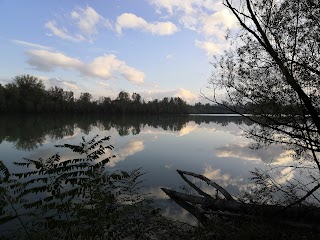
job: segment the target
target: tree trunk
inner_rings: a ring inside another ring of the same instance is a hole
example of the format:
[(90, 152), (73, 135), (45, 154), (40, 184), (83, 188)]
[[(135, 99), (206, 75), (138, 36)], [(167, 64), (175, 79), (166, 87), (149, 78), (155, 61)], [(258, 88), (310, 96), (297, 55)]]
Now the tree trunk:
[[(294, 206), (287, 208), (285, 206), (269, 205), (262, 205), (245, 203), (237, 201), (222, 187), (204, 176), (190, 172), (177, 170), (179, 174), (186, 182), (190, 186), (198, 192), (200, 196), (191, 195), (164, 188), (161, 189), (173, 200), (179, 205), (197, 218), (197, 219), (201, 224), (206, 225), (210, 220), (210, 216), (215, 215), (233, 218), (248, 219), (263, 219), (263, 220), (275, 223), (279, 223), (291, 226), (307, 228), (320, 232), (320, 209), (316, 207), (302, 206)], [(185, 177), (188, 175), (202, 180), (213, 187), (223, 195), (225, 199), (215, 198), (204, 192), (199, 188), (193, 184), (190, 180)]]

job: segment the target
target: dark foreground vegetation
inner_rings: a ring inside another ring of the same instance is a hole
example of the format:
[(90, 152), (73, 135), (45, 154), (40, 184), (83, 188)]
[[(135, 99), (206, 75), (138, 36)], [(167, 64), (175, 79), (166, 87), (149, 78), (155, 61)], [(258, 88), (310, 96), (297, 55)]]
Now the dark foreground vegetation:
[(0, 169), (1, 173), (0, 184), (1, 204), (0, 233), (1, 239), (123, 239), (127, 237), (134, 239), (148, 239), (160, 230), (170, 230), (170, 226), (175, 224), (167, 221), (159, 215), (159, 210), (151, 206), (149, 201), (139, 189), (143, 186), (140, 178), (143, 174), (138, 168), (130, 172), (119, 171), (109, 172), (105, 165), (114, 157), (111, 152), (114, 146), (104, 144), (109, 141), (110, 137), (105, 137), (101, 139), (95, 137), (88, 141), (84, 140), (78, 145), (63, 144), (55, 147), (62, 148), (67, 148), (74, 153), (75, 158), (70, 159), (56, 154), (46, 159), (25, 159), (21, 162), (14, 163), (21, 171), (10, 173), (7, 167), (0, 161)]
[[(0, 161), (0, 205), (1, 209), (0, 222), (0, 239), (316, 239), (318, 235), (307, 228), (301, 227), (292, 227), (285, 224), (280, 227), (278, 222), (274, 223), (259, 217), (255, 219), (242, 217), (241, 212), (237, 215), (223, 213), (211, 215), (210, 219), (206, 217), (206, 223), (199, 221), (199, 225), (193, 226), (162, 217), (160, 213), (160, 209), (153, 206), (152, 201), (143, 189), (144, 183), (142, 179), (143, 173), (140, 169), (135, 169), (129, 172), (119, 170), (111, 172), (106, 166), (110, 159), (117, 157), (112, 154), (113, 145), (108, 144), (110, 137), (105, 137), (100, 139), (96, 136), (88, 141), (84, 137), (78, 145), (63, 144), (55, 147), (68, 149), (73, 152), (72, 159), (56, 154), (46, 159), (29, 159), (25, 158), (19, 162), (15, 162), (16, 168), (15, 172), (9, 172), (8, 168)], [(214, 197), (218, 202), (223, 200)], [(177, 198), (171, 198), (177, 202)]]
[(189, 105), (184, 100), (179, 97), (167, 97), (161, 100), (155, 99), (156, 100), (146, 102), (139, 94), (135, 93), (131, 95), (127, 92), (121, 91), (116, 99), (112, 99), (109, 97), (102, 97), (98, 100), (93, 100), (91, 94), (87, 92), (81, 93), (80, 97), (77, 99), (72, 91), (67, 91), (57, 86), (46, 89), (41, 79), (28, 75), (14, 76), (12, 83), (9, 83), (4, 86), (0, 85), (0, 112), (31, 113), (92, 113), (129, 114), (176, 114), (199, 113), (232, 113), (227, 108), (216, 105), (197, 103), (194, 105)]

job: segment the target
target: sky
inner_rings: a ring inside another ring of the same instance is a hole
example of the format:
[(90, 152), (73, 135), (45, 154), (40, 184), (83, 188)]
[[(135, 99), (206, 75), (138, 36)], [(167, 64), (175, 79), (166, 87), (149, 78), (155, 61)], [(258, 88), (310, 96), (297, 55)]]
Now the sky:
[(207, 87), (213, 68), (211, 64), (214, 55), (219, 56), (229, 46), (224, 37), (228, 30), (237, 28), (236, 20), (223, 4), (221, 0), (70, 0), (0, 0), (0, 47), (1, 51), (0, 64), (0, 83), (4, 85), (12, 80), (16, 75), (28, 74), (39, 77), (48, 89), (51, 86), (58, 86), (66, 90), (74, 92), (77, 98), (81, 92), (90, 92), (96, 100), (100, 97), (110, 97), (114, 99), (120, 91), (135, 92), (140, 94), (145, 100), (160, 99), (164, 97), (180, 97), (192, 104), (199, 101), (204, 102), (201, 92), (209, 96), (210, 92)]

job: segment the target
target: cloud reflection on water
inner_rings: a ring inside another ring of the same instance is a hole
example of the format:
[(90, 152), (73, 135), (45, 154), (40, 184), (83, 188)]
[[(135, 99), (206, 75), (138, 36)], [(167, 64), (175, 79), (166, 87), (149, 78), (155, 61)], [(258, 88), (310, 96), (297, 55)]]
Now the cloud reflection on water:
[(112, 152), (116, 157), (111, 159), (107, 166), (111, 167), (115, 167), (117, 163), (124, 160), (129, 156), (133, 155), (139, 152), (144, 150), (144, 145), (143, 141), (139, 140), (132, 140), (127, 143), (121, 148), (120, 149), (113, 152)]
[(251, 142), (244, 141), (239, 143), (229, 143), (224, 146), (216, 148), (216, 153), (215, 151), (217, 157), (231, 158), (238, 158), (249, 161), (261, 161), (266, 163), (277, 164), (286, 164), (292, 162), (292, 151), (284, 149), (283, 146), (277, 145), (272, 145), (267, 148), (254, 149), (250, 148)]

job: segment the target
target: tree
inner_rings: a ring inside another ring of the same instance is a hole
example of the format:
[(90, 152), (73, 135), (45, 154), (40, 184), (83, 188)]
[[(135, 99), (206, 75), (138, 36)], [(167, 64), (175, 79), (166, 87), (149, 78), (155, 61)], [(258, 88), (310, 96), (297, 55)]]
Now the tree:
[(49, 98), (49, 102), (47, 103), (49, 108), (53, 110), (55, 112), (61, 112), (62, 110), (63, 100), (64, 102), (63, 96), (64, 98), (63, 94), (64, 92), (62, 88), (56, 86), (54, 87), (50, 87), (47, 91), (48, 96)]
[(0, 83), (0, 112), (5, 111), (6, 106), (5, 95), (5, 90), (6, 90)]
[(86, 92), (82, 93), (81, 93), (79, 101), (85, 103), (90, 103), (91, 99), (92, 99), (92, 95), (90, 93)]
[(122, 113), (122, 114), (127, 112), (129, 103), (131, 103), (130, 96), (128, 92), (122, 91), (120, 92), (119, 92), (118, 96), (115, 101), (115, 106), (117, 110), (117, 112)]
[(141, 98), (140, 94), (134, 93), (132, 95), (132, 101), (133, 101), (140, 104), (141, 102)]
[(36, 112), (41, 111), (42, 105), (42, 99), (44, 98), (45, 94), (45, 87), (42, 81), (43, 80), (41, 80), (34, 76), (28, 75), (19, 75), (21, 76), (16, 76), (13, 80), (13, 85), (15, 85), (19, 91), (19, 102), (20, 108), (22, 111), (31, 112)]
[[(320, 186), (320, 164), (319, 160), (320, 148), (320, 93), (320, 70), (319, 66), (320, 46), (320, 1), (304, 0), (283, 0), (279, 1), (267, 0), (248, 0), (240, 1), (240, 5), (236, 6), (229, 0), (225, 0), (224, 5), (233, 13), (241, 28), (240, 32), (233, 39), (234, 45), (219, 59), (213, 64), (215, 70), (210, 81), (214, 90), (223, 88), (226, 92), (226, 99), (224, 103), (219, 102), (214, 96), (212, 100), (236, 112), (235, 106), (242, 108), (245, 112), (251, 114), (250, 119), (257, 124), (246, 132), (257, 141), (255, 147), (273, 144), (282, 144), (295, 162), (295, 164), (283, 167), (296, 176), (284, 185), (275, 182), (267, 184), (272, 178), (269, 173), (255, 172), (255, 178), (257, 182), (267, 188), (270, 193), (281, 192), (287, 196), (282, 203), (288, 206), (296, 205), (306, 200), (319, 203), (319, 199), (315, 195)], [(298, 169), (302, 174), (298, 180)]]
[(122, 102), (129, 102), (130, 100), (130, 96), (128, 92), (122, 91), (118, 94), (117, 100), (120, 100)]

